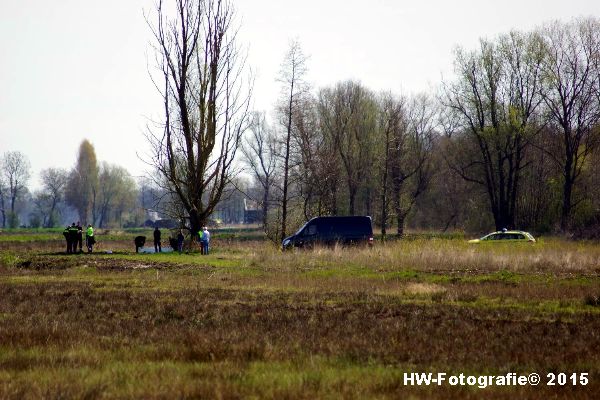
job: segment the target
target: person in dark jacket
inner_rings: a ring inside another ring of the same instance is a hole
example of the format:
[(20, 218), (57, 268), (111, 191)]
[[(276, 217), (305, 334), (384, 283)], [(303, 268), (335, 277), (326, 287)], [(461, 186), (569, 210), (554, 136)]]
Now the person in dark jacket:
[(161, 245), (161, 232), (158, 227), (157, 225), (153, 233), (154, 237), (154, 246), (155, 252), (162, 252)]
[(73, 254), (77, 252), (77, 245), (78, 229), (74, 221), (71, 226), (68, 228), (68, 232), (70, 245), (71, 250), (69, 252)]
[(179, 230), (179, 232), (177, 236), (177, 248), (179, 253), (181, 253), (183, 249), (184, 237), (182, 230)]
[(66, 253), (69, 254), (71, 253), (71, 244), (70, 240), (69, 231), (70, 226), (68, 225), (67, 225), (63, 232), (63, 236), (65, 237), (66, 243)]
[(77, 243), (79, 248), (79, 252), (81, 253), (83, 252), (82, 248), (83, 238), (83, 232), (82, 227), (80, 221), (78, 221), (77, 224)]

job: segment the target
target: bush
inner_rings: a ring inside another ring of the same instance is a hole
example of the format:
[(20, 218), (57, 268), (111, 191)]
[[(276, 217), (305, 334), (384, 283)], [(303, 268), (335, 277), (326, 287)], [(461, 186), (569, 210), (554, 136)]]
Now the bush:
[(30, 216), (29, 225), (31, 228), (40, 228), (42, 224), (42, 221), (39, 215), (35, 214), (33, 214)]
[(17, 214), (13, 212), (9, 212), (8, 215), (8, 224), (9, 228), (13, 229), (19, 227), (19, 218)]

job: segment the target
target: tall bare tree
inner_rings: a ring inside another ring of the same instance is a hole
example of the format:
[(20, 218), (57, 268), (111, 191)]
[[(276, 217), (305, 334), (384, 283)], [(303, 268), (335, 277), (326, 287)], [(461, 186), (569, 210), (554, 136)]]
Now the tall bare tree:
[(267, 228), (269, 206), (271, 199), (271, 190), (274, 184), (274, 176), (277, 165), (277, 156), (279, 152), (276, 139), (272, 130), (266, 121), (264, 113), (253, 112), (249, 129), (250, 133), (243, 144), (241, 150), (244, 156), (244, 160), (249, 167), (255, 180), (259, 183), (262, 192), (262, 196), (259, 200), (262, 206), (263, 228)]
[(302, 98), (308, 92), (308, 86), (304, 79), (307, 69), (307, 59), (302, 50), (300, 43), (296, 39), (290, 43), (288, 51), (281, 66), (279, 74), (279, 81), (282, 85), (278, 111), (280, 118), (280, 122), (284, 129), (282, 152), (283, 164), (282, 163), (283, 175), (281, 219), (281, 239), (287, 235), (288, 207), (290, 188), (290, 160), (292, 153), (292, 132), (294, 116)]
[(6, 185), (3, 174), (0, 174), (0, 212), (2, 216), (2, 227), (5, 228), (6, 226), (6, 217), (7, 211), (6, 207), (8, 191)]
[(122, 226), (121, 216), (125, 211), (134, 208), (133, 203), (137, 193), (137, 189), (135, 183), (127, 171), (122, 167), (104, 162), (100, 164), (98, 179), (97, 196), (95, 216), (96, 214), (97, 218), (96, 224), (102, 229), (112, 222)]
[(325, 134), (330, 138), (341, 161), (342, 167), (345, 173), (348, 193), (348, 213), (353, 216), (356, 212), (356, 197), (369, 169), (365, 167), (365, 163), (372, 159), (373, 143), (375, 139), (377, 112), (377, 106), (373, 94), (358, 82), (347, 81), (339, 83), (333, 88), (322, 89), (319, 96), (319, 113)]
[(8, 199), (10, 210), (8, 215), (9, 225), (13, 228), (18, 226), (18, 218), (15, 207), (17, 200), (26, 190), (26, 186), (30, 176), (30, 164), (27, 158), (23, 153), (16, 151), (10, 151), (3, 154), (0, 162), (1, 172), (3, 176), (4, 185), (0, 182), (0, 186), (4, 186), (2, 193), (3, 200), (2, 201), (3, 227), (6, 227), (6, 209), (4, 197)]
[(318, 113), (318, 104), (312, 96), (306, 96), (296, 111), (294, 122), (294, 132), (293, 139), (296, 150), (293, 164), (298, 166), (296, 173), (298, 185), (299, 195), (302, 199), (304, 219), (308, 220), (315, 215), (337, 215), (337, 195), (340, 185), (340, 175), (338, 158), (334, 156), (337, 151), (331, 140), (324, 136)]
[[(68, 173), (66, 170), (58, 168), (49, 168), (41, 171), (40, 175), (42, 183), (42, 192), (38, 198), (41, 202), (38, 202), (38, 207), (43, 214), (43, 225), (46, 227), (54, 227), (58, 222), (58, 206), (63, 199), (65, 190), (68, 180)], [(45, 203), (46, 207), (41, 206)]]
[(583, 197), (574, 200), (574, 192), (587, 160), (600, 142), (599, 134), (594, 130), (600, 122), (600, 103), (598, 95), (600, 83), (600, 19), (590, 18), (578, 20), (567, 24), (558, 22), (548, 25), (542, 29), (542, 33), (547, 52), (547, 56), (543, 65), (544, 79), (544, 101), (549, 112), (552, 124), (557, 128), (552, 131), (558, 132), (560, 143), (557, 151), (545, 149), (549, 155), (562, 169), (563, 187), (561, 218), (561, 231), (569, 231), (573, 209)]
[(232, 2), (228, 0), (172, 0), (175, 12), (171, 15), (167, 12), (164, 1), (160, 0), (157, 5), (154, 22), (148, 23), (154, 37), (154, 46), (160, 78), (155, 80), (155, 84), (162, 97), (164, 108), (164, 119), (160, 133), (149, 132), (148, 136), (153, 146), (150, 163), (154, 166), (162, 178), (162, 183), (177, 200), (189, 221), (189, 227), (192, 233), (197, 232), (213, 211), (219, 200), (225, 187), (235, 173), (233, 162), (242, 135), (248, 124), (248, 111), (251, 95), (251, 82), (244, 78), (245, 58), (237, 46), (237, 30)]
[(434, 142), (437, 110), (430, 98), (425, 95), (418, 95), (413, 97), (407, 102), (404, 111), (401, 103), (396, 105), (399, 114), (398, 120), (393, 123), (391, 131), (391, 139), (390, 170), (391, 176), (392, 202), (397, 224), (397, 236), (403, 236), (406, 218), (417, 200), (427, 188), (433, 172), (431, 166), (432, 150)]
[(495, 41), (481, 40), (479, 51), (466, 52), (459, 49), (456, 55), (457, 82), (445, 87), (445, 105), (453, 111), (461, 123), (461, 130), (453, 142), (457, 146), (448, 146), (451, 167), (466, 180), (480, 185), (485, 188), (497, 229), (514, 227), (520, 178), (526, 165), (524, 159), (531, 137), (537, 133), (541, 124), (536, 117), (540, 102), (541, 63), (544, 57), (543, 47), (537, 35), (530, 35), (514, 32)]
[(407, 131), (406, 124), (407, 124), (405, 101), (404, 97), (397, 97), (389, 93), (383, 93), (380, 99), (379, 110), (379, 120), (378, 124), (381, 138), (380, 149), (381, 158), (379, 164), (381, 169), (380, 174), (381, 184), (380, 188), (381, 204), (381, 230), (382, 238), (385, 240), (387, 233), (387, 225), (389, 218), (390, 196), (390, 188), (392, 161), (392, 155), (399, 144), (397, 138)]

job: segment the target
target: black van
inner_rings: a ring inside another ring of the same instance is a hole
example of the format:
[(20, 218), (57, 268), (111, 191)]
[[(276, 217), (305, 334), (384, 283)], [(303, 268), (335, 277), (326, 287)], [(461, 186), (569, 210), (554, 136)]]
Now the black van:
[(325, 217), (316, 217), (307, 222), (297, 233), (284, 239), (282, 243), (283, 250), (294, 248), (311, 247), (315, 245), (320, 245), (331, 246), (337, 243), (344, 245), (351, 244), (373, 244), (373, 233), (371, 217), (367, 216), (329, 216)]

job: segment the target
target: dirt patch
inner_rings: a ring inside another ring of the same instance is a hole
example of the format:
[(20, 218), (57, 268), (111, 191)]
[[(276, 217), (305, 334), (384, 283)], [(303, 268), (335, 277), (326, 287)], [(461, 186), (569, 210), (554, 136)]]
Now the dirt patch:
[(207, 265), (191, 265), (175, 263), (144, 261), (107, 258), (103, 258), (100, 256), (84, 256), (80, 257), (76, 256), (44, 255), (33, 256), (16, 264), (16, 267), (20, 269), (38, 271), (47, 271), (52, 270), (59, 271), (79, 267), (89, 267), (107, 271), (118, 271), (148, 269), (202, 269), (211, 270), (215, 268)]
[(60, 259), (53, 259), (49, 257), (34, 257), (18, 262), (15, 266), (20, 269), (39, 270), (37, 271), (46, 270), (63, 270), (71, 268), (78, 266), (78, 263), (74, 260), (62, 258)]

